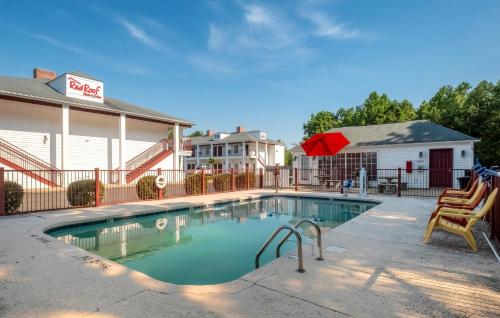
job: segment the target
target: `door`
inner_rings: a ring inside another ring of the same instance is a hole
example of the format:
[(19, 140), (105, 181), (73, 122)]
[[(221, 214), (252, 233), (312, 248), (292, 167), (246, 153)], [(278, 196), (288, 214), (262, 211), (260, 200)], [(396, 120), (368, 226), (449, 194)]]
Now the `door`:
[(453, 149), (430, 149), (429, 158), (429, 187), (452, 187), (452, 180), (453, 158)]

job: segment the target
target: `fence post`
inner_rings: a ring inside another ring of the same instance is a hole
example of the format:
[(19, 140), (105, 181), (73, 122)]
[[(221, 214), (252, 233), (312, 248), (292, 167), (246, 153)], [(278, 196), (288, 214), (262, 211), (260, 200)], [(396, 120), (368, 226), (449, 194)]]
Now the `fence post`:
[(259, 188), (262, 189), (263, 189), (264, 185), (264, 172), (263, 168), (259, 168)]
[(206, 193), (206, 181), (205, 172), (203, 168), (201, 170), (201, 177), (202, 195), (205, 195)]
[(5, 187), (4, 172), (4, 168), (2, 167), (0, 167), (0, 215), (6, 215), (5, 196)]
[(298, 168), (294, 168), (294, 177), (295, 187), (295, 191), (298, 191)]
[(231, 191), (234, 192), (236, 191), (235, 183), (235, 179), (234, 168), (231, 168), (230, 172), (231, 178)]
[(276, 164), (274, 173), (275, 179), (275, 189), (276, 193), (278, 192), (279, 184), (278, 180), (279, 176), (279, 166), (280, 165)]
[[(160, 200), (164, 198), (164, 193), (163, 189), (158, 189), (158, 199), (160, 199)], [(159, 168), (157, 170), (157, 175), (160, 176), (162, 175), (162, 170), (163, 169)], [(176, 172), (175, 170), (174, 173)]]
[(249, 168), (250, 167), (246, 166), (246, 172), (245, 170), (246, 177), (245, 175), (246, 183), (246, 190), (249, 190), (250, 188), (249, 172)]
[(101, 202), (100, 201), (100, 173), (99, 168), (95, 168), (95, 205), (96, 207), (100, 206)]
[(399, 166), (398, 171), (397, 188), (397, 196), (400, 197), (401, 197), (401, 174), (402, 170)]

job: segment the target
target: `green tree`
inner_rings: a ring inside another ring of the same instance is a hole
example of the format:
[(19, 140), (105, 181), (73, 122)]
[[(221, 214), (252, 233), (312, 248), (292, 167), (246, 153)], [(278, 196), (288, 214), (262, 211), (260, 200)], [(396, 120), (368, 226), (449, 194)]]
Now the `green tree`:
[(424, 101), (418, 111), (419, 118), (428, 120), (471, 136), (480, 139), (480, 142), (476, 144), (475, 149), (476, 153), (482, 164), (487, 166), (500, 164), (500, 81), (495, 84), (486, 81), (482, 81), (474, 88), (468, 83), (464, 82), (455, 87), (449, 86), (441, 87), (433, 97), (428, 101)]
[(193, 132), (188, 136), (191, 137), (197, 137), (204, 136), (204, 135), (203, 131), (199, 130), (197, 130)]
[(309, 138), (318, 133), (321, 133), (326, 131), (337, 126), (337, 121), (335, 116), (332, 112), (326, 111), (321, 111), (315, 114), (312, 114), (308, 122), (306, 122), (303, 126), (305, 138)]
[(219, 164), (219, 161), (216, 159), (212, 157), (207, 160), (207, 165), (211, 168), (213, 169), (215, 166)]
[(283, 163), (287, 166), (292, 166), (293, 156), (290, 150), (286, 148), (285, 149), (285, 163)]

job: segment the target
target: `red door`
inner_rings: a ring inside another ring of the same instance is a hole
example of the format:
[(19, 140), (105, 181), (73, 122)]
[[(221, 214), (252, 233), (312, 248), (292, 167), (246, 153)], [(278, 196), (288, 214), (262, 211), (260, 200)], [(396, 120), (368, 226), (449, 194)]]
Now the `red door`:
[(431, 149), (429, 155), (429, 187), (451, 187), (452, 185), (453, 154), (453, 149)]

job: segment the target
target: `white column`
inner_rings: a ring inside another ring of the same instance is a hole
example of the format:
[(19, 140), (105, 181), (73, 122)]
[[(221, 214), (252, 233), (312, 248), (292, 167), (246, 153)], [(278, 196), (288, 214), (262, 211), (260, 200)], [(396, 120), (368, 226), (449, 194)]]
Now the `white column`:
[(225, 169), (229, 169), (229, 158), (228, 149), (229, 151), (228, 143), (225, 143)]
[(61, 169), (63, 170), (71, 168), (69, 166), (69, 105), (63, 103), (62, 108), (62, 136), (61, 144), (62, 148), (61, 152), (62, 156), (61, 161)]
[(196, 152), (195, 156), (196, 160), (196, 165), (199, 166), (200, 162), (200, 149), (199, 145), (196, 145)]
[(126, 137), (126, 115), (124, 114), (120, 114), (119, 125), (119, 169), (121, 170), (125, 170), (126, 168), (125, 153), (124, 153)]
[(174, 159), (173, 157), (174, 165), (173, 163), (174, 169), (181, 169), (179, 165), (180, 164), (179, 155), (180, 136), (179, 132), (180, 132), (178, 123), (175, 123), (174, 134)]
[(255, 158), (256, 166), (255, 165), (256, 169), (260, 164), (260, 158), (258, 146), (258, 142), (255, 142), (256, 160)]
[(242, 142), (242, 161), (243, 169), (245, 168), (246, 160), (246, 155), (245, 144), (246, 143)]
[(268, 145), (266, 142), (265, 147), (265, 162), (266, 166), (269, 166), (268, 151)]

